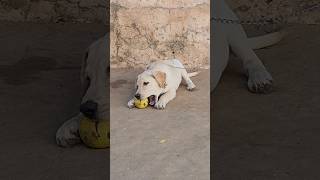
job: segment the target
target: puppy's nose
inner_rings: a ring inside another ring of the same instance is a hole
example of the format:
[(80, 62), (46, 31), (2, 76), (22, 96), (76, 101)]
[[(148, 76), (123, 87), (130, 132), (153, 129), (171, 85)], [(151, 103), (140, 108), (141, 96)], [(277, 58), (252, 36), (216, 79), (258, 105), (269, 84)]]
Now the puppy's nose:
[(141, 98), (140, 94), (136, 94), (135, 96), (138, 100), (139, 99)]
[(98, 104), (95, 102), (91, 100), (89, 100), (85, 102), (80, 105), (80, 112), (85, 116), (92, 119), (95, 119), (96, 117), (97, 112), (98, 108)]

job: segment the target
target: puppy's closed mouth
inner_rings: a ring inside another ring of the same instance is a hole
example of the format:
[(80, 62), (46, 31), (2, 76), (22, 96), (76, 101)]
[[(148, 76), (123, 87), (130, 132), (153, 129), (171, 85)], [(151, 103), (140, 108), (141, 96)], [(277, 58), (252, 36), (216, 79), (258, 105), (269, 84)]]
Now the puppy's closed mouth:
[(149, 105), (154, 106), (156, 102), (156, 96), (154, 95), (152, 95), (148, 97)]

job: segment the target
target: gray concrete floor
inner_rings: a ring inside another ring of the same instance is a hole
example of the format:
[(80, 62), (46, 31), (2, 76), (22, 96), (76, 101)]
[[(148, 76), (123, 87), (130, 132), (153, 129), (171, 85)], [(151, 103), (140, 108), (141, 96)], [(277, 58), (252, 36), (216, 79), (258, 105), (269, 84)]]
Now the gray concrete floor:
[(263, 61), (275, 80), (275, 88), (273, 93), (268, 95), (257, 95), (249, 93), (246, 89), (246, 79), (240, 71), (241, 67), (239, 63), (235, 61), (229, 66), (220, 84), (211, 101), (214, 105), (210, 108), (213, 113), (213, 129), (212, 133), (213, 147), (213, 180), (313, 180), (320, 179), (319, 169), (320, 163), (320, 147), (319, 143), (320, 135), (320, 36), (320, 25), (301, 26), (287, 27), (289, 33), (285, 39), (276, 46), (257, 51), (258, 54)]
[[(111, 179), (132, 180), (152, 180), (150, 179), (165, 180), (208, 180), (210, 171), (210, 122), (209, 75), (209, 70), (204, 70), (197, 76), (192, 79), (197, 86), (196, 90), (191, 92), (186, 90), (185, 86), (181, 85), (174, 100), (168, 104), (165, 110), (159, 110), (149, 107), (146, 109), (131, 109), (127, 108), (127, 103), (134, 92), (134, 83), (138, 74), (143, 70), (117, 70), (111, 69), (111, 87), (110, 91), (111, 95), (111, 160)], [(165, 142), (161, 143), (163, 139)]]
[(84, 51), (89, 44), (104, 34), (106, 27), (97, 24), (77, 25), (68, 24), (62, 25), (0, 22), (0, 112), (1, 116), (0, 125), (0, 179), (4, 180), (9, 179), (78, 179), (103, 180), (107, 179), (109, 173), (108, 158), (108, 150), (92, 150), (81, 145), (68, 149), (58, 147), (55, 143), (55, 132), (62, 123), (78, 112), (80, 100), (80, 82), (79, 77), (81, 60)]

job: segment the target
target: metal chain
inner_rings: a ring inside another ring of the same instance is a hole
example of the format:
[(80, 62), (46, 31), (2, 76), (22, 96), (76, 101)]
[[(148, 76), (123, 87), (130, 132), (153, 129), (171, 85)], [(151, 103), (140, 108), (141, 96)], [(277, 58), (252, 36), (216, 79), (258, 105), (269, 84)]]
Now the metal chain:
[[(228, 24), (233, 24), (252, 25), (271, 25), (269, 24), (276, 25), (283, 24), (287, 23), (285, 19), (286, 18), (281, 17), (269, 18), (262, 18), (257, 20), (253, 19), (249, 20), (242, 20), (230, 19), (217, 17), (213, 17), (209, 19), (217, 22), (219, 23)], [(294, 11), (291, 15), (287, 15), (287, 17), (290, 16), (298, 16), (307, 12), (313, 11), (315, 9), (320, 8), (320, 2), (319, 2), (315, 4), (314, 4), (306, 9), (304, 9), (299, 12), (298, 10)]]
[(283, 23), (283, 19), (281, 17), (271, 18), (267, 18), (269, 19), (264, 18), (257, 20), (238, 20), (223, 18), (212, 17), (211, 20), (213, 20), (219, 23), (230, 24), (234, 24), (251, 25), (259, 25), (276, 24), (281, 24)]

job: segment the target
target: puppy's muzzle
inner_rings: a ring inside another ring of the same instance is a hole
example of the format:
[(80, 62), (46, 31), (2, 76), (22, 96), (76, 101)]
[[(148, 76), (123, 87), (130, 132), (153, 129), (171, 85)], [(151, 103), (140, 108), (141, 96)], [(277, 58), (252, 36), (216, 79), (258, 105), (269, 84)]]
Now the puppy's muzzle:
[(136, 98), (140, 100), (141, 96), (140, 94), (135, 94), (135, 98)]
[(89, 100), (85, 102), (80, 105), (80, 112), (85, 116), (91, 119), (96, 119), (97, 117), (98, 103), (95, 102), (91, 100)]

